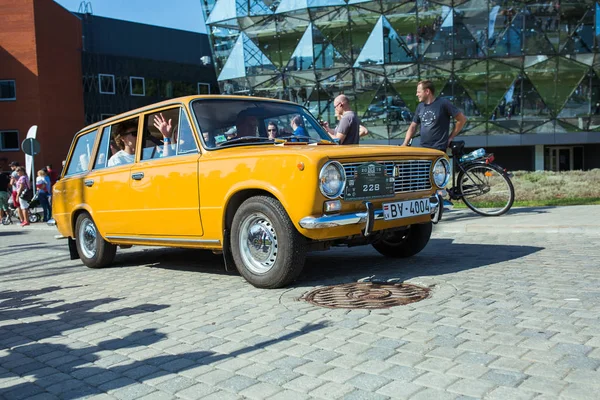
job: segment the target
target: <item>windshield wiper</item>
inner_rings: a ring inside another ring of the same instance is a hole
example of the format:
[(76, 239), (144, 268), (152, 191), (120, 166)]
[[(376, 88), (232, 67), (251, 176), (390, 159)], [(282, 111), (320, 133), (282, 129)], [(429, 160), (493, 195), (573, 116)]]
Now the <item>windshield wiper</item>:
[(248, 142), (265, 142), (263, 141), (271, 142), (274, 140), (262, 137), (247, 136), (243, 136), (243, 137), (234, 138), (230, 140), (223, 142), (217, 144), (217, 146), (229, 145), (230, 144)]
[(274, 140), (290, 140), (293, 142), (298, 142), (302, 143), (302, 142), (306, 143), (313, 142), (320, 142), (324, 139), (319, 138), (318, 140), (309, 136), (291, 135), (287, 135), (289, 136), (284, 136), (278, 137)]

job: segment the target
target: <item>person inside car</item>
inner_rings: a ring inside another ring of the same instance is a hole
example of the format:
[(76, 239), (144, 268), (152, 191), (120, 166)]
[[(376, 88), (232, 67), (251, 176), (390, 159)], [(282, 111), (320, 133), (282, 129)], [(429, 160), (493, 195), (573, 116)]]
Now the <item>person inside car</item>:
[(135, 159), (135, 152), (137, 143), (138, 125), (138, 118), (126, 121), (120, 124), (116, 125), (114, 137), (117, 145), (120, 149), (117, 153), (110, 157), (108, 161), (108, 167), (125, 164), (133, 163)]

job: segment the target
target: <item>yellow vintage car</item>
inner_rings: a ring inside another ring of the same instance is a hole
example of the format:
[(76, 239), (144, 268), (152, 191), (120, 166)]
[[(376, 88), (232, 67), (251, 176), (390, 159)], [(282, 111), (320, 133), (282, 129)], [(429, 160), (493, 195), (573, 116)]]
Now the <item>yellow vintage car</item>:
[(209, 249), (224, 254), (225, 269), (238, 271), (252, 285), (263, 288), (280, 288), (295, 280), (303, 268), (307, 252), (338, 246), (370, 245), (387, 257), (409, 257), (420, 252), (429, 241), (433, 224), (440, 219), (443, 207), (438, 192), (449, 182), (449, 164), (446, 155), (436, 150), (384, 145), (338, 145), (306, 108), (294, 103), (262, 98), (227, 96), (191, 96), (170, 100), (125, 113), (86, 127), (75, 135), (61, 177), (53, 189), (53, 225), (68, 239), (72, 258), (80, 258), (87, 267), (100, 268), (112, 264), (117, 246), (148, 245)]

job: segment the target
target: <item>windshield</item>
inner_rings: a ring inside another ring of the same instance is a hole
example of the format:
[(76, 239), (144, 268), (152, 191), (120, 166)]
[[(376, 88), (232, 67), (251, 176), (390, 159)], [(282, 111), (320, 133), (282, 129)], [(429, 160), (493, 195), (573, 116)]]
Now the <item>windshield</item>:
[(294, 142), (314, 143), (324, 141), (333, 143), (332, 139), (323, 129), (311, 114), (302, 107), (298, 105), (259, 100), (249, 99), (207, 99), (195, 100), (192, 104), (192, 108), (199, 127), (202, 133), (201, 138), (206, 149), (214, 149), (249, 144), (271, 144), (283, 141)]

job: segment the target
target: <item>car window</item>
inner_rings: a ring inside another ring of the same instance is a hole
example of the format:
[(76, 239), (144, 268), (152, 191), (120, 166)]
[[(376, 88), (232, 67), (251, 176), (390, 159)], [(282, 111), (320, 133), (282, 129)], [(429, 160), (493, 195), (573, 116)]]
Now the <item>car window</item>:
[[(142, 149), (141, 160), (155, 159), (176, 156), (176, 145), (175, 141), (179, 127), (180, 107), (161, 111), (160, 112), (147, 114), (144, 120), (144, 128), (142, 142)], [(167, 136), (169, 141), (165, 143)]]
[(110, 152), (109, 144), (110, 140), (111, 128), (112, 127), (108, 126), (103, 129), (103, 131), (99, 146), (98, 151), (93, 169), (95, 170), (105, 168), (107, 165), (108, 159), (112, 156), (112, 152)]
[(77, 140), (69, 162), (65, 176), (72, 175), (89, 171), (88, 167), (97, 133), (97, 131), (93, 131), (79, 137)]
[(179, 128), (177, 134), (177, 155), (197, 153), (198, 149), (197, 145), (194, 139), (193, 132), (189, 120), (185, 111), (182, 107), (180, 110), (179, 124)]
[[(232, 145), (257, 144), (271, 145), (275, 142), (269, 134), (269, 124), (274, 123), (277, 128), (276, 137), (287, 141), (308, 142), (333, 141), (310, 113), (303, 107), (293, 104), (275, 102), (251, 100), (235, 100), (203, 99), (191, 103), (194, 114), (202, 133), (201, 139), (208, 150)], [(292, 126), (293, 121), (297, 122)]]
[(107, 167), (112, 167), (121, 165), (132, 164), (135, 160), (135, 155), (137, 151), (137, 145), (139, 129), (139, 119), (138, 117), (119, 122), (108, 127), (110, 130), (110, 140), (106, 152), (109, 156), (108, 158)]

